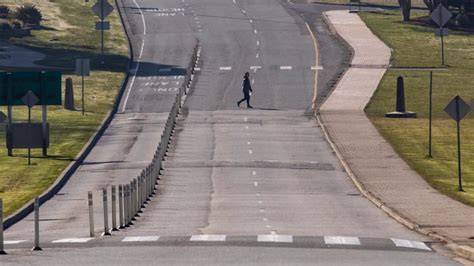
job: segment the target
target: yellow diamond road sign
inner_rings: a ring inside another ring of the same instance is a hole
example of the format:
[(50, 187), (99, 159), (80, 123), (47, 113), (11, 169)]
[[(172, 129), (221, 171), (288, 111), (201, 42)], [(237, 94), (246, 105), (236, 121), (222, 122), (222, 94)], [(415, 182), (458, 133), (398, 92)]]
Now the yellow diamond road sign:
[(453, 98), (450, 102), (445, 108), (444, 110), (453, 120), (458, 121), (462, 120), (469, 112), (471, 108), (465, 101), (463, 101), (461, 97), (457, 95), (457, 96)]
[(103, 20), (108, 16), (111, 14), (114, 9), (112, 5), (107, 2), (107, 0), (98, 0), (96, 4), (92, 7), (93, 12), (102, 20)]

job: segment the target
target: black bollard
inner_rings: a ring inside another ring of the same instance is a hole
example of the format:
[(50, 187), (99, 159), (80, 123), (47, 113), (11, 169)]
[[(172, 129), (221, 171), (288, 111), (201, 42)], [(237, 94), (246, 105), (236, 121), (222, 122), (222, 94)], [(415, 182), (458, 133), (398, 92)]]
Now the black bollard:
[(404, 82), (403, 77), (399, 76), (397, 79), (396, 103), (396, 111), (394, 112), (390, 112), (385, 114), (385, 117), (390, 118), (416, 118), (417, 116), (415, 112), (406, 111), (405, 103)]
[(74, 111), (75, 109), (74, 101), (73, 82), (71, 78), (67, 78), (66, 80), (65, 99), (64, 104), (64, 108), (67, 110)]

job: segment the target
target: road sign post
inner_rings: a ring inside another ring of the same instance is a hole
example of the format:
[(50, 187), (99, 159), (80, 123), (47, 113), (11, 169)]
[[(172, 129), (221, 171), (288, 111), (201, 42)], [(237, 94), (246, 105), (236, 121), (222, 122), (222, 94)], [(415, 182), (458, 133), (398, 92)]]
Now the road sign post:
[(104, 64), (104, 31), (109, 29), (111, 25), (107, 22), (103, 20), (107, 17), (112, 13), (114, 9), (113, 6), (108, 3), (107, 0), (98, 0), (96, 4), (92, 7), (93, 12), (102, 20), (100, 22), (96, 23), (96, 30), (100, 30), (101, 32), (101, 48), (102, 62), (100, 63)]
[(462, 182), (461, 159), (461, 151), (460, 128), (460, 122), (469, 112), (471, 108), (467, 103), (463, 101), (461, 97), (458, 95), (456, 95), (445, 108), (444, 110), (452, 119), (456, 121), (457, 135), (457, 146), (458, 168), (458, 191), (464, 191), (462, 187)]
[(441, 4), (440, 4), (432, 11), (431, 16), (431, 18), (439, 27), (440, 28), (435, 30), (435, 36), (439, 36), (441, 40), (441, 59), (442, 65), (445, 65), (444, 44), (444, 37), (449, 35), (448, 29), (444, 28), (444, 26), (448, 23), (452, 16), (452, 13), (446, 8)]
[(31, 91), (27, 91), (29, 92), (21, 99), (28, 108), (28, 126), (29, 130), (28, 135), (28, 165), (31, 165), (31, 131), (32, 133), (31, 124), (31, 110), (34, 105), (39, 101), (38, 97)]
[(428, 155), (431, 159), (432, 157), (432, 91), (433, 71), (430, 71), (429, 82), (429, 144)]
[(76, 75), (80, 75), (82, 80), (82, 115), (86, 114), (85, 113), (85, 95), (84, 76), (89, 76), (90, 74), (90, 59), (76, 59)]

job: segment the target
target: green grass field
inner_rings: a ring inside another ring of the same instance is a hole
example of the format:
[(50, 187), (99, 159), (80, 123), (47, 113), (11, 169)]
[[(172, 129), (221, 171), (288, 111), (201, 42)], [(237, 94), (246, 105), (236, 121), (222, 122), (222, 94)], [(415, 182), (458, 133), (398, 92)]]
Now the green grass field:
[[(389, 70), (384, 77), (366, 111), (371, 120), (381, 133), (393, 146), (406, 162), (421, 175), (435, 188), (447, 195), (464, 203), (474, 206), (474, 137), (474, 113), (470, 113), (461, 123), (462, 131), (463, 185), (466, 192), (457, 192), (457, 172), (456, 125), (443, 110), (449, 101), (458, 94), (469, 103), (474, 97), (474, 35), (463, 32), (452, 31), (446, 39), (445, 45), (447, 69), (434, 72), (433, 95), (433, 158), (428, 158), (428, 107), (429, 71), (415, 71)], [(434, 37), (433, 29), (400, 22), (400, 16), (398, 12), (374, 13), (365, 12), (359, 14), (373, 32), (394, 50), (392, 54), (392, 62), (394, 67), (441, 67), (439, 39)], [(405, 92), (407, 109), (418, 113), (418, 119), (384, 119), (385, 112), (395, 111), (395, 100), (396, 78), (401, 75), (405, 78)], [(422, 12), (414, 12), (412, 17), (427, 16)]]
[[(44, 53), (47, 58), (37, 63), (47, 66), (59, 67), (63, 69), (63, 86), (65, 77), (73, 77), (75, 89), (76, 108), (81, 109), (80, 78), (73, 75), (74, 59), (80, 57), (91, 58), (93, 70), (90, 77), (85, 77), (86, 97), (86, 115), (82, 116), (80, 111), (66, 111), (59, 106), (49, 107), (48, 116), (51, 130), (49, 156), (44, 159), (41, 155), (41, 150), (33, 150), (32, 166), (27, 165), (26, 150), (14, 150), (14, 157), (8, 157), (5, 145), (5, 128), (1, 127), (0, 147), (4, 147), (0, 155), (0, 196), (4, 201), (5, 214), (9, 215), (49, 187), (72, 161), (94, 133), (113, 105), (117, 93), (121, 85), (128, 62), (128, 45), (116, 11), (108, 18), (111, 22), (111, 31), (106, 32), (106, 48), (105, 65), (101, 64), (99, 32), (95, 31), (95, 23), (97, 19), (90, 9), (93, 1), (86, 3), (82, 0), (57, 0), (53, 1), (43, 0), (30, 1), (26, 0), (14, 0), (4, 1), (0, 0), (0, 4), (7, 4), (11, 5), (30, 2), (40, 7), (45, 17), (42, 30), (33, 31), (32, 36), (8, 40), (12, 43)], [(25, 121), (27, 108), (23, 107), (14, 107), (14, 118), (16, 122)], [(40, 122), (41, 108), (36, 106), (33, 110), (33, 118), (35, 122)], [(5, 112), (5, 107), (0, 109)]]

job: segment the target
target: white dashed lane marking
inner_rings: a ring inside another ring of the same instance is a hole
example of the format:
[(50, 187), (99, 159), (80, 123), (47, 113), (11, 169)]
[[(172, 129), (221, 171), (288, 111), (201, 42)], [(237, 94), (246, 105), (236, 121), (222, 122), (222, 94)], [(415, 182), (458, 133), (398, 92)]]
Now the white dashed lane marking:
[(350, 237), (332, 236), (326, 236), (325, 235), (324, 240), (327, 245), (359, 245), (361, 244), (358, 238), (356, 237)]
[(292, 70), (292, 66), (280, 66), (280, 70)]
[(247, 142), (248, 145), (251, 145), (251, 142)]
[(257, 46), (259, 46), (260, 45), (260, 41), (257, 41)]
[(252, 171), (252, 173), (255, 177), (256, 175), (256, 171)]
[(257, 187), (258, 187), (258, 182), (254, 182), (254, 186)]
[(190, 241), (225, 241), (226, 239), (226, 235), (193, 235), (190, 239)]
[(151, 242), (158, 241), (160, 237), (161, 236), (134, 236), (130, 237), (126, 237), (121, 241), (124, 242)]
[[(270, 235), (258, 235), (258, 242), (275, 242), (292, 243), (293, 241), (293, 236), (289, 235), (276, 235), (272, 234)], [(266, 227), (270, 227), (272, 226), (268, 226)]]
[(218, 69), (223, 70), (232, 70), (232, 67), (228, 66), (229, 67), (221, 67)]
[(255, 28), (254, 30), (254, 33), (257, 34), (258, 34), (258, 32)]
[(253, 151), (252, 150), (248, 150), (249, 154), (253, 154)]
[(61, 239), (52, 241), (52, 243), (86, 243), (95, 238), (63, 238), (65, 239)]
[(413, 248), (431, 251), (431, 250), (426, 244), (422, 242), (405, 240), (392, 238), (391, 239), (396, 246), (399, 247)]
[(311, 70), (323, 70), (323, 66), (313, 66), (312, 65)]

